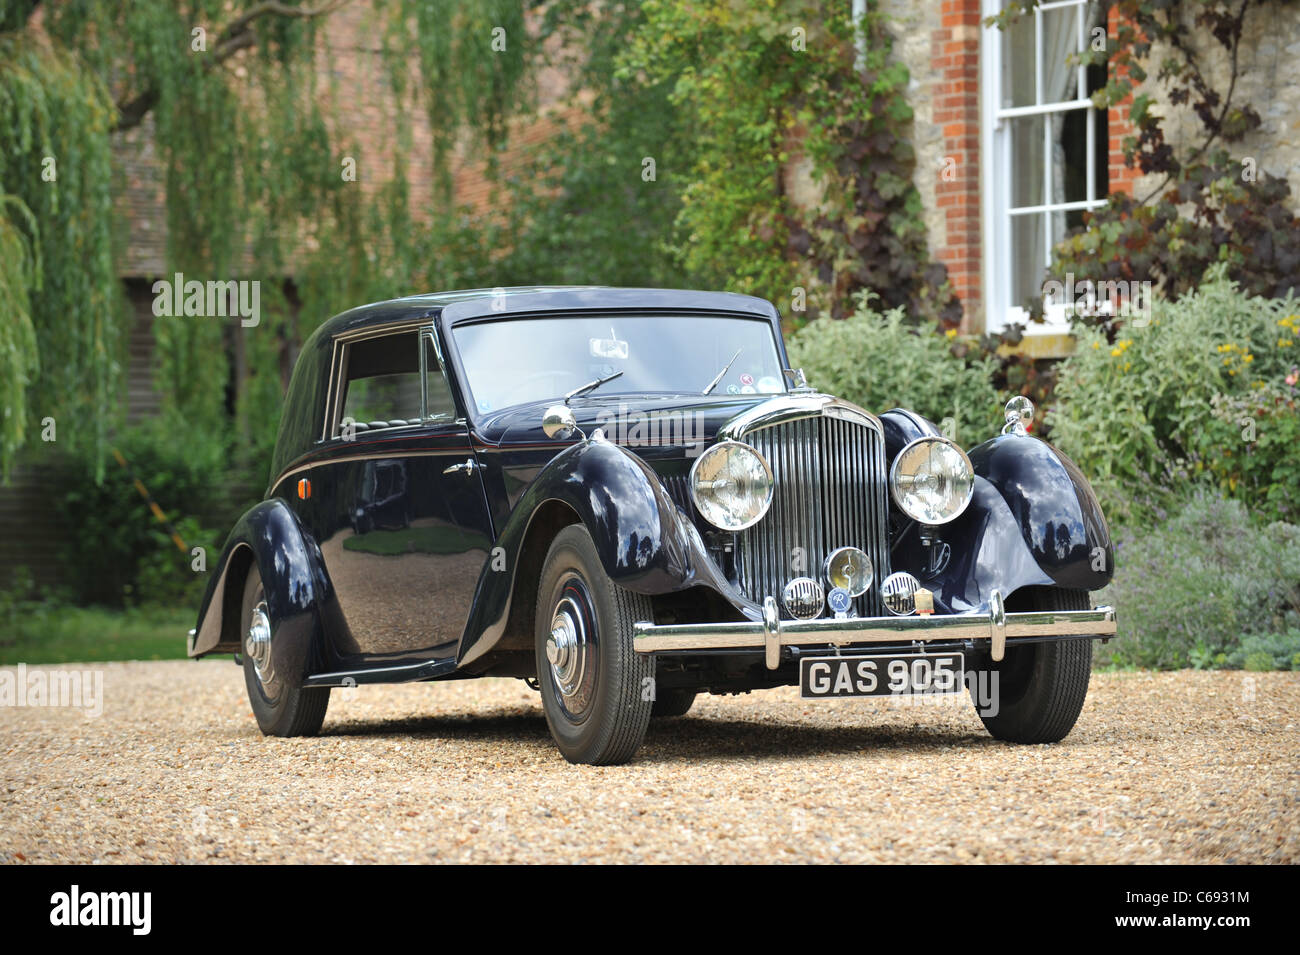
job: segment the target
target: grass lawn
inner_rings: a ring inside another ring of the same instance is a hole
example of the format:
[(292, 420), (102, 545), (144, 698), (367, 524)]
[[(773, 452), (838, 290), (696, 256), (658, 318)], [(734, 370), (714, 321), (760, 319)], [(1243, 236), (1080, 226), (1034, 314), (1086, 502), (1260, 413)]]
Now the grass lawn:
[(196, 614), (192, 608), (115, 610), (62, 606), (52, 607), (24, 605), (0, 625), (0, 665), (142, 660), (185, 659), (186, 634), (195, 624)]

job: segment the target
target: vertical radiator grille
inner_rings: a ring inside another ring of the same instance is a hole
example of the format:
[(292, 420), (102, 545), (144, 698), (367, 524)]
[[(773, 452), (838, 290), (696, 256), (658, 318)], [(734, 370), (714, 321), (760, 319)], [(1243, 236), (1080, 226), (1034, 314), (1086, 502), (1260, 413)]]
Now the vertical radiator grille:
[[(888, 572), (886, 478), (881, 435), (868, 425), (826, 416), (814, 416), (751, 430), (740, 439), (756, 448), (769, 461), (776, 484), (770, 511), (753, 527), (738, 535), (737, 558), (740, 586), (749, 598), (759, 602), (769, 594), (780, 600), (783, 585), (795, 576), (809, 576), (824, 583), (822, 566), (829, 553), (840, 546), (855, 546), (866, 552), (873, 562), (873, 585), (854, 602), (859, 616), (884, 616), (879, 587)], [(802, 566), (794, 564), (801, 553)]]

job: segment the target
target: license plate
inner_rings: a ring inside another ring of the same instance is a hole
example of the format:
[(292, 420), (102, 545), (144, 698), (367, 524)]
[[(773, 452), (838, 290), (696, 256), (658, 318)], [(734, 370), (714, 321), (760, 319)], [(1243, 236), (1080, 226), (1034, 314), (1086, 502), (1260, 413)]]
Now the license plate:
[(807, 699), (885, 696), (942, 695), (961, 693), (964, 689), (964, 654), (960, 652), (922, 654), (812, 657), (800, 659), (800, 679), (801, 697)]

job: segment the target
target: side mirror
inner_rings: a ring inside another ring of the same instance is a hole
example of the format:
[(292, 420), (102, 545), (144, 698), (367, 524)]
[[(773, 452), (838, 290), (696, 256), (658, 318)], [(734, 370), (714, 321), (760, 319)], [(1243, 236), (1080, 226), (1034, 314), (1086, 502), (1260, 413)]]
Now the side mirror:
[(545, 434), (550, 438), (563, 440), (571, 436), (577, 429), (576, 420), (570, 408), (565, 405), (554, 405), (547, 408), (543, 415), (542, 427)]

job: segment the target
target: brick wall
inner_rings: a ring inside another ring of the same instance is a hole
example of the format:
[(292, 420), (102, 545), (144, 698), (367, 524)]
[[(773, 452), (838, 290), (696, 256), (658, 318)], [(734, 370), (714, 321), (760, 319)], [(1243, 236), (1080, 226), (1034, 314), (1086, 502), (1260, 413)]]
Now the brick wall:
[(979, 62), (981, 28), (979, 0), (942, 0), (939, 26), (931, 32), (931, 63), (934, 75), (933, 123), (941, 129), (944, 145), (944, 162), (930, 173), (936, 177), (935, 204), (943, 214), (943, 234), (931, 236), (932, 250), (947, 267), (952, 284), (964, 307), (963, 325), (968, 328), (981, 312), (980, 103)]
[[(1125, 99), (1108, 110), (1108, 179), (1111, 192), (1133, 195), (1140, 173), (1136, 166), (1130, 167), (1125, 164), (1123, 152), (1123, 139), (1136, 134), (1136, 129), (1128, 117), (1133, 98), (1131, 94)], [(1107, 34), (1113, 38), (1117, 36), (1121, 18), (1117, 9), (1113, 7), (1108, 11)], [(1123, 78), (1129, 75), (1126, 67), (1111, 65), (1112, 78)]]

